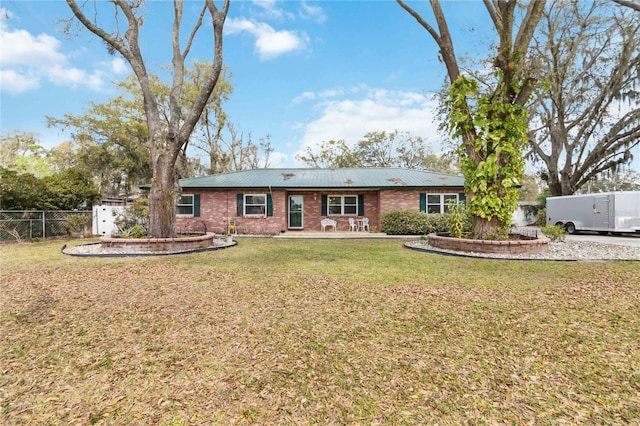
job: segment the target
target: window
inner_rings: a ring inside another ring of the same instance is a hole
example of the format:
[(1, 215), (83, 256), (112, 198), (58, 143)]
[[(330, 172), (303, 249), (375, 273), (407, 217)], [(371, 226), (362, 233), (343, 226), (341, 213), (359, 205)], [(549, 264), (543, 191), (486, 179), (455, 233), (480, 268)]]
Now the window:
[(267, 198), (266, 194), (244, 194), (244, 216), (267, 216)]
[(448, 212), (449, 208), (448, 206), (450, 202), (458, 203), (458, 194), (426, 194), (426, 212), (431, 214), (440, 213), (444, 213)]
[(177, 216), (194, 216), (194, 194), (189, 194), (187, 195), (181, 195), (178, 200), (177, 207)]
[(355, 195), (351, 196), (328, 196), (328, 215), (354, 215), (354, 216), (358, 214), (358, 196)]

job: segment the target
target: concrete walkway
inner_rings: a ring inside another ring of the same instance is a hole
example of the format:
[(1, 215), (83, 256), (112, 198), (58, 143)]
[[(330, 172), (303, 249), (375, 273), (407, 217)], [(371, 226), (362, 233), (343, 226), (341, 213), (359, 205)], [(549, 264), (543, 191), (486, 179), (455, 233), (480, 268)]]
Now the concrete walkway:
[(286, 231), (286, 232), (275, 235), (274, 238), (307, 239), (373, 239), (402, 239), (411, 240), (420, 239), (420, 236), (404, 235), (389, 235), (379, 232), (369, 232), (327, 231), (323, 232), (303, 231)]

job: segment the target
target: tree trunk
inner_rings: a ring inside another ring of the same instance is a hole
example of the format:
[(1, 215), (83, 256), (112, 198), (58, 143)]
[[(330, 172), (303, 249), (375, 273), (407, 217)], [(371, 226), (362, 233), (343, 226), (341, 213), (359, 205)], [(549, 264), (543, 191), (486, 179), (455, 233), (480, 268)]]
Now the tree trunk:
[[(513, 136), (518, 127), (513, 125), (513, 121), (518, 121), (517, 108), (503, 108), (502, 114), (508, 114), (512, 122), (502, 127), (496, 126), (493, 133), (500, 138), (507, 137), (504, 144), (491, 138), (483, 144), (476, 143), (479, 137), (486, 137), (474, 122), (474, 106), (467, 101), (467, 96), (478, 90), (462, 85), (457, 95), (450, 94), (455, 118), (451, 129), (455, 136), (462, 137), (461, 156), (467, 163), (463, 170), (465, 174), (465, 185), (471, 213), (474, 217), (473, 237), (482, 239), (499, 237), (498, 233), (508, 228), (510, 218), (505, 217), (513, 212), (515, 203), (511, 192), (501, 193), (507, 180), (515, 182), (521, 178), (522, 148), (514, 142), (518, 137)], [(485, 1), (484, 2), (500, 40), (493, 66), (502, 72), (487, 105), (522, 106), (526, 103), (534, 86), (534, 80), (528, 77), (526, 60), (528, 47), (542, 14), (545, 2), (533, 1), (526, 5), (526, 12), (516, 33), (514, 15), (517, 4), (516, 0)], [(459, 79), (460, 72), (450, 32), (439, 0), (429, 0), (438, 31), (402, 0), (396, 0), (433, 38), (438, 45), (441, 57), (447, 68), (448, 76), (453, 87)], [(491, 172), (488, 166), (478, 172), (480, 165), (494, 165), (498, 169), (503, 169), (504, 173)], [(485, 121), (492, 124), (499, 120), (490, 116)], [(518, 149), (519, 153), (510, 153), (511, 145)], [(484, 176), (484, 185), (476, 184)], [(490, 220), (482, 218), (491, 214)]]
[(172, 165), (171, 158), (166, 155), (160, 155), (153, 159), (153, 180), (150, 193), (150, 213), (149, 236), (153, 238), (167, 238), (176, 236), (176, 212), (177, 198), (179, 191), (177, 183), (177, 177), (174, 165), (174, 160)]
[(492, 217), (491, 219), (487, 219), (477, 216), (473, 217), (472, 231), (472, 235), (474, 239), (480, 239), (484, 240), (491, 239), (500, 239), (498, 233), (499, 233), (500, 225), (497, 217)]
[[(109, 47), (119, 52), (131, 66), (141, 87), (148, 128), (153, 175), (150, 197), (150, 214), (149, 235), (154, 238), (172, 237), (176, 235), (176, 204), (179, 192), (177, 177), (176, 162), (178, 155), (189, 139), (208, 102), (222, 71), (222, 43), (223, 27), (229, 8), (230, 0), (225, 0), (222, 9), (218, 9), (213, 0), (205, 0), (199, 17), (188, 37), (185, 48), (181, 50), (180, 39), (184, 0), (174, 0), (174, 18), (172, 26), (172, 61), (173, 81), (170, 93), (168, 125), (163, 125), (159, 108), (139, 45), (138, 36), (143, 20), (139, 14), (143, 2), (132, 2), (125, 0), (111, 0), (116, 9), (116, 19), (121, 11), (128, 24), (124, 32), (111, 33), (98, 26), (97, 17), (93, 14), (94, 22), (85, 15), (82, 9), (86, 2), (79, 6), (75, 0), (66, 0), (76, 18), (88, 29), (106, 42)], [(184, 83), (184, 62), (191, 49), (197, 32), (202, 25), (208, 11), (213, 29), (213, 38), (214, 60), (191, 108), (183, 113), (180, 107), (180, 101)], [(115, 27), (119, 28), (117, 20)]]

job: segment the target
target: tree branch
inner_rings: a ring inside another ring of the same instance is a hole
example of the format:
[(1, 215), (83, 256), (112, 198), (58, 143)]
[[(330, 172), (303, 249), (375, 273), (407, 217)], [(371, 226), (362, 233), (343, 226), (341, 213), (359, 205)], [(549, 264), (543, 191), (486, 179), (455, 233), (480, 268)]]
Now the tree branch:
[(482, 0), (493, 22), (496, 29), (497, 29), (499, 35), (501, 32), (503, 27), (503, 23), (501, 17), (497, 12), (496, 9), (497, 9), (495, 5), (490, 1), (492, 0)]
[(221, 11), (218, 10), (213, 0), (205, 0), (205, 3), (211, 17), (213, 29), (214, 47), (214, 60), (207, 78), (194, 102), (193, 107), (185, 118), (180, 130), (179, 141), (186, 141), (199, 119), (202, 110), (208, 101), (222, 71), (223, 49), (223, 27), (229, 8), (230, 0), (225, 0)]
[(396, 0), (399, 5), (406, 11), (425, 29), (426, 29), (436, 42), (440, 46), (440, 36), (434, 28), (422, 18), (422, 16), (409, 6), (401, 0)]
[(82, 10), (78, 5), (75, 0), (66, 0), (67, 3), (75, 17), (89, 30), (107, 43), (111, 47), (123, 55), (127, 59), (129, 60), (131, 53), (123, 42), (118, 38), (113, 36), (97, 26), (86, 17)]
[(628, 7), (638, 12), (640, 12), (640, 3), (636, 3), (632, 1), (628, 0), (612, 0), (616, 3), (623, 6)]

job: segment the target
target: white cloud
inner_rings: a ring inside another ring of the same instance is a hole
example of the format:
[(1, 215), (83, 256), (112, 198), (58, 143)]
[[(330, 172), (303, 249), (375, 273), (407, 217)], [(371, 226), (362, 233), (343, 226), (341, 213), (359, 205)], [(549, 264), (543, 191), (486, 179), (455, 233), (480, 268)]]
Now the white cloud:
[(262, 19), (268, 19), (281, 21), (285, 18), (294, 18), (289, 12), (285, 12), (285, 10), (277, 6), (278, 2), (275, 0), (254, 0), (252, 3), (259, 8), (259, 13), (253, 14), (258, 16)]
[(277, 31), (272, 27), (265, 23), (261, 23), (245, 19), (232, 19), (227, 20), (225, 27), (225, 33), (232, 35), (247, 32), (256, 38), (255, 44), (255, 48), (261, 59), (265, 60), (274, 58), (286, 53), (303, 50), (306, 49), (309, 42), (309, 37), (304, 33), (299, 33), (295, 31), (291, 31), (283, 30)]
[(3, 29), (5, 28), (6, 22), (10, 19), (14, 18), (14, 16), (8, 9), (4, 8), (0, 8), (0, 28)]
[(53, 65), (65, 62), (64, 56), (57, 51), (62, 43), (53, 37), (46, 34), (42, 34), (33, 36), (25, 30), (7, 31), (3, 30), (1, 34), (2, 60), (2, 66), (21, 66), (44, 69)]
[(271, 152), (269, 158), (269, 167), (272, 168), (278, 168), (287, 167), (288, 163), (289, 157), (286, 153), (278, 152)]
[(316, 99), (316, 95), (315, 93), (311, 91), (306, 91), (308, 92), (304, 92), (300, 95), (295, 98), (291, 101), (295, 104), (303, 102), (307, 100), (312, 100)]
[(318, 6), (310, 6), (307, 2), (303, 0), (300, 4), (299, 15), (301, 18), (306, 19), (313, 20), (320, 24), (326, 22), (327, 18), (322, 8)]
[(2, 53), (0, 60), (0, 71), (2, 75), (2, 85), (1, 90), (8, 93), (17, 94), (36, 89), (41, 86), (43, 80), (53, 84), (75, 88), (83, 87), (95, 90), (102, 90), (109, 75), (116, 73), (122, 73), (125, 68), (123, 59), (116, 59), (107, 64), (103, 64), (105, 70), (99, 69), (88, 71), (70, 65), (69, 57), (62, 53), (62, 43), (54, 37), (47, 34), (34, 35), (22, 29), (13, 30), (9, 29), (7, 24), (10, 14), (5, 15), (2, 10), (2, 24), (0, 28), (0, 49)]
[(0, 86), (2, 90), (12, 94), (16, 94), (39, 88), (40, 83), (40, 79), (34, 76), (22, 75), (12, 70), (0, 70)]
[[(295, 104), (310, 100), (321, 99), (319, 100), (334, 98), (343, 94), (348, 91), (343, 88), (338, 87), (338, 88), (327, 89), (316, 93), (312, 91), (303, 92), (303, 93), (295, 98), (291, 101)], [(349, 93), (357, 92), (359, 88), (353, 88), (348, 90)]]
[(128, 72), (129, 68), (128, 64), (126, 63), (124, 59), (117, 57), (119, 58), (114, 58), (111, 62), (111, 70), (116, 74), (125, 74)]
[(267, 10), (271, 10), (275, 9), (277, 4), (277, 0), (253, 0), (252, 3), (257, 6), (261, 7), (263, 9)]
[[(344, 139), (350, 146), (354, 146), (367, 133), (373, 131), (405, 131), (415, 136), (422, 137), (434, 152), (442, 152), (441, 136), (438, 132), (438, 125), (434, 120), (437, 102), (433, 97), (413, 92), (404, 92), (381, 89), (354, 88), (348, 98), (320, 100), (314, 107), (320, 110), (320, 116), (302, 126), (303, 134), (297, 154), (304, 154), (308, 148), (315, 149), (324, 141)], [(320, 95), (307, 92), (303, 96), (309, 100), (320, 99)], [(334, 92), (341, 96), (348, 91), (339, 89)], [(323, 91), (327, 97), (331, 91)], [(296, 99), (302, 100), (302, 96)]]

